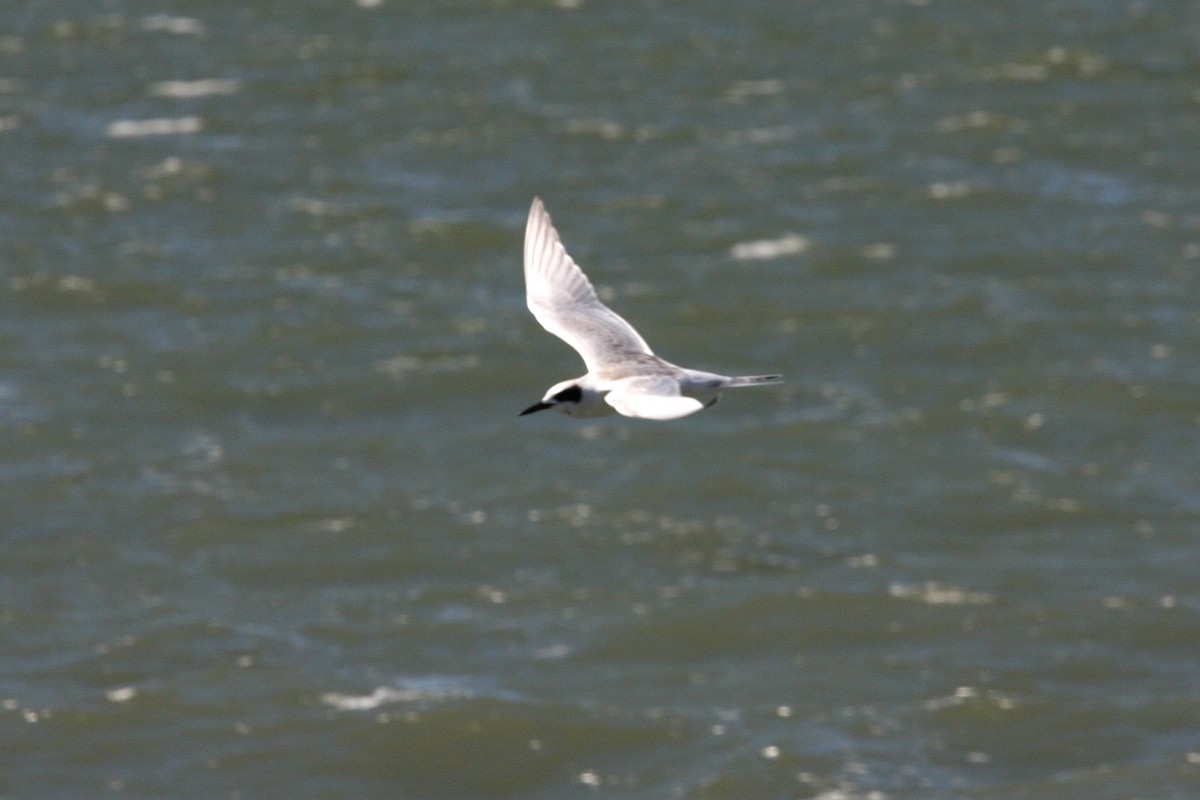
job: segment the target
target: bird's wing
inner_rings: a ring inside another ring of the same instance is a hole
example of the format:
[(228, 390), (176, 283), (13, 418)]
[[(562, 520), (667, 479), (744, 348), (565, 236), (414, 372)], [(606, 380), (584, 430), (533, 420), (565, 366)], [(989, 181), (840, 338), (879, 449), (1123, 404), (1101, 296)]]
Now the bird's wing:
[(524, 243), (524, 266), (528, 307), (543, 328), (565, 341), (580, 353), (590, 372), (596, 372), (605, 365), (620, 362), (632, 354), (651, 354), (649, 346), (631, 325), (601, 302), (584, 273), (566, 252), (540, 198), (534, 198), (529, 214)]
[(659, 420), (675, 419), (701, 410), (704, 406), (699, 400), (681, 395), (679, 382), (673, 377), (663, 375), (628, 378), (620, 381), (605, 395), (605, 400), (624, 416)]

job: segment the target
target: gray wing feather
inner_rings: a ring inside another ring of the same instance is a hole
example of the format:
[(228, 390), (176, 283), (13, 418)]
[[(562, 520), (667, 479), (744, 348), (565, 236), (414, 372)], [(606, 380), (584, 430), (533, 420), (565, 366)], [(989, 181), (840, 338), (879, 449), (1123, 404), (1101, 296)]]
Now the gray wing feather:
[(651, 354), (649, 346), (629, 323), (602, 303), (584, 273), (566, 252), (540, 198), (535, 198), (530, 209), (525, 236), (524, 265), (528, 308), (546, 330), (562, 339), (579, 352), (590, 372), (599, 372), (605, 365), (624, 360), (628, 355)]

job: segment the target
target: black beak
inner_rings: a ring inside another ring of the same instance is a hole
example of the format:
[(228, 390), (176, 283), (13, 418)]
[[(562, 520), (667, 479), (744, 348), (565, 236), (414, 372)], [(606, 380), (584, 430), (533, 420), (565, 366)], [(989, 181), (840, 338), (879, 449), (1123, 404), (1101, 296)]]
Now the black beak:
[(554, 404), (541, 401), (539, 401), (518, 414), (522, 416), (553, 407)]

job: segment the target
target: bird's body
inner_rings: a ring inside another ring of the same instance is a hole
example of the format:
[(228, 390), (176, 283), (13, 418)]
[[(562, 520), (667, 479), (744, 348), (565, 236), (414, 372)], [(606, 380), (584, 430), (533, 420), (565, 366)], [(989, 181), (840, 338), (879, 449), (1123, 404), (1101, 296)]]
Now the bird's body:
[(540, 199), (533, 199), (525, 235), (524, 264), (528, 308), (545, 329), (567, 342), (580, 353), (589, 372), (582, 377), (553, 385), (541, 401), (523, 411), (522, 415), (549, 408), (577, 417), (597, 417), (618, 412), (626, 416), (663, 420), (681, 417), (716, 403), (723, 389), (779, 382), (779, 375), (731, 377), (679, 367), (655, 355), (633, 327), (600, 301), (586, 276), (566, 252)]

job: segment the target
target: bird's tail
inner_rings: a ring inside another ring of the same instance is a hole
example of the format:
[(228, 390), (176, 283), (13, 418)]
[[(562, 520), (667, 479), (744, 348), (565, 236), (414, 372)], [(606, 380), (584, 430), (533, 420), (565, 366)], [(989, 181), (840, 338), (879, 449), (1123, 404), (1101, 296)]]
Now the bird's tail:
[(763, 385), (782, 382), (783, 379), (781, 375), (760, 375), (756, 376), (739, 376), (730, 378), (724, 388)]

